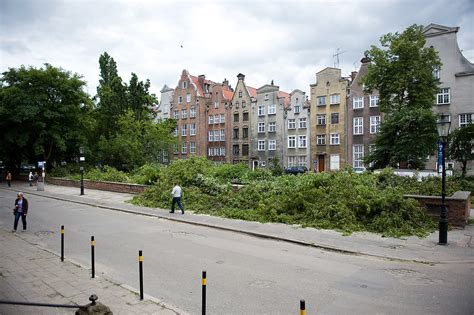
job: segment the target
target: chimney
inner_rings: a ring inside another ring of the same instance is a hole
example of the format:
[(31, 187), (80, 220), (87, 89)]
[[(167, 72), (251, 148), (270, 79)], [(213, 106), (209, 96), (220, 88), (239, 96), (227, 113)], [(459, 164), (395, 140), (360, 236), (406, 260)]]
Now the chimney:
[(274, 81), (272, 79), (271, 83), (272, 87), (274, 85)]
[(351, 77), (351, 81), (353, 82), (358, 72), (356, 71), (352, 71), (350, 77)]

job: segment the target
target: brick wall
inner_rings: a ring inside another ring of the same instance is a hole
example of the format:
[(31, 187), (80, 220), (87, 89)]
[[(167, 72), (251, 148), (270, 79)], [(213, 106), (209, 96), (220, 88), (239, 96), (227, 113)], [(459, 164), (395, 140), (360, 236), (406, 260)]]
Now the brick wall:
[[(469, 217), (470, 213), (471, 197), (471, 193), (468, 191), (459, 191), (450, 196), (445, 199), (448, 210), (448, 221), (450, 225), (457, 227), (464, 228)], [(429, 215), (437, 219), (439, 218), (441, 206), (441, 196), (431, 196), (409, 195), (405, 195), (406, 198), (412, 198), (418, 200), (421, 206), (424, 207)]]
[[(131, 184), (127, 183), (105, 182), (98, 181), (84, 180), (84, 185), (85, 189), (92, 189), (108, 191), (124, 193), (137, 194), (142, 193), (147, 186), (145, 185)], [(80, 180), (71, 180), (67, 179), (50, 177), (46, 177), (46, 182), (54, 185), (74, 187), (80, 188)]]

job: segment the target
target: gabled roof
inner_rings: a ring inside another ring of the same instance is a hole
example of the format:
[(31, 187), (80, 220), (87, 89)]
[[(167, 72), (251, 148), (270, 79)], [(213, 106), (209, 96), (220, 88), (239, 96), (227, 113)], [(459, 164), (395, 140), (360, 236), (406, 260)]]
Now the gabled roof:
[(285, 108), (288, 108), (290, 105), (290, 94), (286, 92), (280, 91), (278, 91), (278, 98), (283, 98), (283, 103)]
[[(203, 97), (204, 95), (201, 85), (199, 83), (199, 78), (195, 76), (191, 75), (190, 74), (190, 78), (191, 78), (193, 83), (196, 88), (198, 93), (197, 92), (198, 96), (199, 96)], [(205, 79), (204, 82), (210, 85), (216, 84), (216, 83), (210, 80)]]
[(458, 32), (459, 28), (460, 27), (450, 27), (442, 25), (431, 23), (423, 29), (422, 34), (426, 37), (434, 36), (442, 34), (454, 32)]

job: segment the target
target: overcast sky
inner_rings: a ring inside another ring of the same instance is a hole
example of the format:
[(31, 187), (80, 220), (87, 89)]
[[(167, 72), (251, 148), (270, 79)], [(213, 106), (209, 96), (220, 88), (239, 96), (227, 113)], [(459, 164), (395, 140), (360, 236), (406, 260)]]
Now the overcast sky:
[(310, 84), (315, 82), (315, 73), (327, 67), (335, 66), (334, 55), (339, 47), (339, 65), (344, 76), (358, 69), (363, 52), (378, 42), (381, 35), (390, 32), (402, 31), (411, 24), (427, 25), (431, 23), (460, 27), (458, 38), (460, 48), (470, 61), (474, 62), (474, 0), (369, 0), (255, 1), (176, 1), (30, 0), (0, 0), (0, 72), (23, 65), (39, 67), (46, 63), (83, 75), (89, 94), (95, 95), (99, 77), (98, 57), (106, 51), (116, 60), (120, 74), (125, 81), (129, 80), (131, 72), (135, 72), (141, 80), (151, 79), (151, 92), (158, 94), (164, 84), (174, 88), (177, 84), (182, 68), (194, 75), (205, 74), (208, 79), (221, 83), (226, 77), (235, 87), (238, 73), (245, 73), (247, 84), (257, 88), (274, 80), (281, 90), (289, 92), (297, 88), (308, 93)]

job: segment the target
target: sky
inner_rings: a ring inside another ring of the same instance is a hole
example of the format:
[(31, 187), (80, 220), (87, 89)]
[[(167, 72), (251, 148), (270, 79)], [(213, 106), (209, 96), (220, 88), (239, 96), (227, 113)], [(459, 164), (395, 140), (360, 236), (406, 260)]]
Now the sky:
[[(226, 77), (234, 88), (237, 82), (237, 74), (244, 73), (246, 84), (257, 88), (272, 81), (287, 93), (299, 88), (308, 94), (310, 85), (316, 82), (315, 74), (324, 68), (338, 66), (345, 77), (358, 69), (365, 50), (379, 43), (379, 38), (386, 33), (401, 32), (412, 24), (426, 25), (433, 23), (449, 26), (459, 26), (458, 43), (465, 57), (474, 63), (474, 0), (323, 0), (301, 1), (279, 0), (268, 1), (252, 0), (151, 1), (137, 0), (122, 1), (98, 0), (0, 0), (0, 72), (23, 66), (43, 67), (44, 62), (80, 75), (87, 83), (87, 91), (91, 96), (95, 95), (99, 79), (99, 57), (106, 51), (117, 63), (119, 74), (126, 82), (133, 71), (142, 80), (151, 79), (151, 91), (159, 97), (162, 86), (176, 87), (182, 70), (186, 69), (193, 75), (205, 74), (207, 79), (221, 83)], [(339, 51), (339, 64), (334, 56)]]

